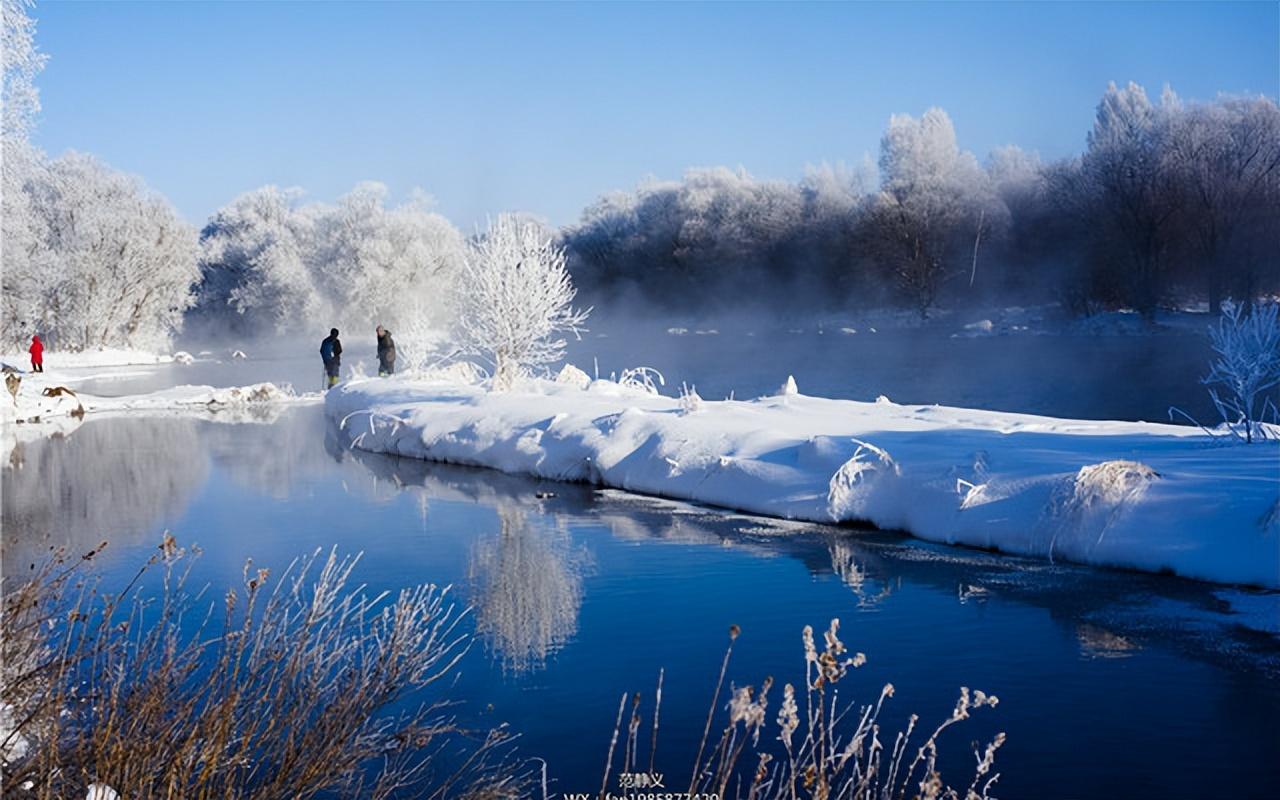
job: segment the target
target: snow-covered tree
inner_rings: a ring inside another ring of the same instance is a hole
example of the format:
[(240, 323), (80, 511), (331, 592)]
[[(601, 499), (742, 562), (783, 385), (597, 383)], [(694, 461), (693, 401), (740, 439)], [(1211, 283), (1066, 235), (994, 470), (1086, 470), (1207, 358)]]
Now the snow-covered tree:
[(315, 318), (321, 307), (320, 298), (314, 286), (305, 260), (312, 235), (312, 219), (295, 208), (301, 190), (265, 186), (242, 195), (220, 210), (211, 219), (201, 235), (201, 280), (197, 304), (191, 315), (206, 327), (206, 333), (231, 332), (250, 334), (298, 330)]
[(1148, 317), (1153, 313), (1164, 288), (1168, 251), (1181, 200), (1164, 150), (1171, 116), (1177, 109), (1176, 97), (1167, 92), (1162, 105), (1151, 104), (1143, 87), (1131, 82), (1124, 89), (1110, 84), (1099, 105), (1082, 163), (1082, 171), (1095, 205), (1091, 224), (1103, 239), (1095, 257), (1114, 261), (1107, 271), (1118, 276), (1125, 300)]
[(44, 222), (31, 201), (30, 182), (41, 178), (45, 166), (42, 154), (29, 144), (29, 136), (40, 108), (35, 80), (47, 57), (38, 52), (34, 41), (35, 23), (28, 15), (30, 0), (1, 0), (0, 55), (3, 71), (0, 110), (0, 198), (2, 205), (0, 212), (0, 280), (0, 339), (7, 344), (17, 344), (34, 332), (31, 327), (40, 316), (40, 298), (44, 292), (39, 280), (46, 266), (47, 251), (42, 248)]
[(37, 283), (41, 286), (40, 317), (33, 322), (60, 349), (79, 349), (108, 346), (151, 348), (163, 347), (182, 326), (183, 314), (192, 301), (192, 285), (198, 280), (196, 233), (163, 198), (148, 191), (138, 180), (110, 169), (91, 156), (73, 153), (49, 163), (46, 179), (32, 184), (32, 202), (48, 224), (43, 244), (51, 254)]
[(447, 322), (448, 298), (463, 264), (464, 238), (444, 217), (429, 210), (430, 198), (420, 194), (404, 206), (386, 209), (387, 187), (367, 181), (339, 200), (335, 207), (316, 209), (316, 250), (313, 256), (313, 273), (319, 290), (346, 324), (371, 326), (381, 323), (391, 326), (409, 322), (409, 315), (431, 314), (437, 327)]
[(3, 136), (6, 143), (10, 140), (27, 141), (40, 109), (39, 93), (35, 85), (35, 78), (44, 66), (47, 56), (39, 52), (35, 43), (35, 21), (28, 16), (27, 11), (34, 4), (29, 0), (0, 0), (0, 12), (3, 18), (0, 34), (0, 48), (3, 58), (3, 90), (0, 98)]
[(1256, 258), (1246, 245), (1270, 226), (1272, 242), (1263, 258), (1274, 257), (1274, 227), (1280, 211), (1276, 204), (1280, 199), (1280, 108), (1273, 99), (1260, 98), (1229, 98), (1210, 103), (1197, 103), (1178, 108), (1171, 116), (1165, 159), (1185, 197), (1187, 208), (1184, 218), (1194, 237), (1199, 270), (1204, 276), (1211, 311), (1216, 313), (1226, 290), (1243, 291), (1249, 297), (1257, 287), (1248, 285), (1250, 262)]
[(209, 333), (225, 328), (248, 336), (267, 332), (300, 333), (334, 325), (371, 330), (380, 323), (395, 331), (425, 333), (399, 342), (407, 357), (416, 359), (414, 342), (447, 325), (452, 311), (448, 302), (463, 260), (464, 238), (444, 217), (429, 210), (430, 200), (419, 192), (404, 206), (386, 208), (387, 188), (379, 183), (363, 183), (334, 204), (299, 205), (300, 189), (282, 190), (268, 185), (241, 196), (216, 213), (202, 233), (202, 278), (199, 304), (192, 314)]
[(910, 303), (924, 316), (935, 302), (944, 279), (960, 270), (954, 255), (963, 241), (971, 245), (985, 227), (991, 226), (1003, 212), (992, 192), (988, 180), (972, 154), (959, 149), (951, 120), (942, 109), (931, 108), (918, 120), (908, 115), (893, 115), (881, 143), (880, 167), (882, 186), (869, 220), (868, 239)]
[(1203, 382), (1211, 387), (1221, 387), (1225, 393), (1220, 395), (1216, 388), (1210, 388), (1211, 397), (1224, 422), (1233, 435), (1248, 442), (1265, 435), (1265, 429), (1259, 423), (1268, 408), (1274, 416), (1277, 407), (1265, 394), (1280, 384), (1280, 305), (1273, 302), (1257, 305), (1251, 313), (1246, 314), (1244, 306), (1227, 300), (1222, 304), (1222, 318), (1210, 330), (1211, 343), (1216, 356)]
[(493, 369), (493, 386), (497, 389), (508, 389), (518, 377), (560, 360), (565, 352), (565, 332), (578, 333), (590, 311), (572, 308), (575, 291), (565, 264), (565, 252), (535, 224), (510, 215), (500, 215), (469, 250), (457, 289), (458, 337), (464, 348), (485, 360)]

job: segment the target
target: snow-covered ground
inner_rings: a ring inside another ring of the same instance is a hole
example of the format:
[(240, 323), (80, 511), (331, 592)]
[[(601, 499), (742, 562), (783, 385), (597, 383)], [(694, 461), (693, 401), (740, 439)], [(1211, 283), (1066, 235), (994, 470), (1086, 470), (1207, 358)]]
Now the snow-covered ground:
[(493, 394), (473, 385), (402, 379), (357, 381), (341, 385), (326, 396), (326, 414), (343, 425), (359, 449), (597, 484), (784, 518), (825, 522), (863, 521), (930, 540), (1083, 563), (1170, 573), (1208, 581), (1280, 587), (1280, 443), (1222, 447), (1194, 428), (1146, 423), (1074, 420), (938, 406), (899, 405), (884, 399), (869, 403), (786, 394), (749, 401), (703, 401), (686, 414), (679, 400), (600, 380), (586, 383), (578, 372), (576, 383), (529, 382), (518, 392)]
[[(5, 373), (5, 392), (0, 397), (0, 458), (7, 458), (17, 444), (49, 436), (69, 433), (81, 424), (85, 416), (118, 413), (182, 413), (215, 414), (236, 419), (288, 404), (318, 403), (322, 398), (320, 392), (298, 395), (290, 388), (267, 382), (238, 387), (181, 385), (141, 394), (106, 397), (77, 391), (74, 387), (81, 381), (128, 374), (131, 365), (158, 361), (111, 362), (91, 359), (75, 368), (66, 366), (59, 373)], [(9, 388), (10, 377), (18, 380), (15, 395)], [(79, 380), (68, 372), (80, 374)]]

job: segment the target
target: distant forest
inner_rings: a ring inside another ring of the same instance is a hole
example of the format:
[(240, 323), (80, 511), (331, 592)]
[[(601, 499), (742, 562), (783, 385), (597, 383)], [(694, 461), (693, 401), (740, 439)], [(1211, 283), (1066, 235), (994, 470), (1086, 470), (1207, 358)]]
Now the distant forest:
[(950, 117), (935, 107), (919, 118), (894, 115), (882, 139), (878, 165), (812, 167), (799, 183), (756, 180), (743, 170), (691, 169), (680, 182), (652, 182), (603, 197), (585, 211), (580, 223), (561, 232), (577, 285), (593, 297), (635, 297), (674, 308), (748, 304), (834, 307), (900, 305), (926, 313), (936, 305), (1059, 301), (1075, 314), (1126, 306), (1150, 315), (1160, 304), (1205, 302), (1216, 311), (1225, 297), (1250, 299), (1280, 291), (1280, 110), (1274, 100), (1262, 97), (1183, 102), (1167, 88), (1157, 103), (1133, 83), (1109, 87), (1102, 98), (1083, 155), (1048, 163), (1014, 145), (995, 150), (984, 163), (959, 148)]

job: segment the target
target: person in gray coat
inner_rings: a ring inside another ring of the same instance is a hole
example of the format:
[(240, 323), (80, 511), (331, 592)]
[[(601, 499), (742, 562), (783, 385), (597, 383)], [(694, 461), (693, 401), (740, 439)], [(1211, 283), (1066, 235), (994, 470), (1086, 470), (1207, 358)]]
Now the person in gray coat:
[(376, 329), (377, 339), (377, 353), (379, 364), (379, 377), (387, 377), (394, 373), (396, 354), (395, 345), (390, 332), (379, 324)]

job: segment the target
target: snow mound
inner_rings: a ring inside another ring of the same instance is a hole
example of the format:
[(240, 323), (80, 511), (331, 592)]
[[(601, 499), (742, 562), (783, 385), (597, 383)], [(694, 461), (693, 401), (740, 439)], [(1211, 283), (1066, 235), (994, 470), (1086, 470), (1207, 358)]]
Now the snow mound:
[(1084, 563), (1175, 574), (1214, 582), (1280, 588), (1280, 510), (1279, 441), (1223, 448), (1191, 426), (1062, 419), (972, 409), (836, 400), (796, 395), (747, 401), (707, 401), (665, 396), (614, 381), (593, 380), (586, 391), (551, 381), (530, 381), (517, 391), (490, 394), (481, 387), (403, 380), (342, 383), (324, 396), (327, 416), (358, 436), (353, 446), (364, 450), (485, 467), (561, 480), (571, 480), (783, 518), (823, 523), (857, 521), (939, 542)]
[(571, 364), (566, 364), (557, 374), (555, 378), (556, 383), (571, 386), (585, 390), (592, 382), (591, 378), (586, 372)]
[(208, 398), (205, 402), (210, 405), (236, 405), (258, 403), (271, 403), (288, 401), (296, 397), (291, 389), (285, 389), (268, 382), (244, 387), (235, 387), (224, 389), (216, 389), (210, 392)]
[(231, 358), (235, 360), (243, 360), (248, 358), (244, 351), (240, 350), (233, 350), (230, 355)]
[(194, 363), (195, 359), (191, 354), (185, 351), (179, 351), (173, 354), (173, 361), (180, 364), (187, 365)]
[(473, 385), (479, 383), (487, 377), (484, 371), (476, 365), (468, 361), (457, 361), (447, 365), (423, 370), (421, 374), (423, 378), (463, 385)]

